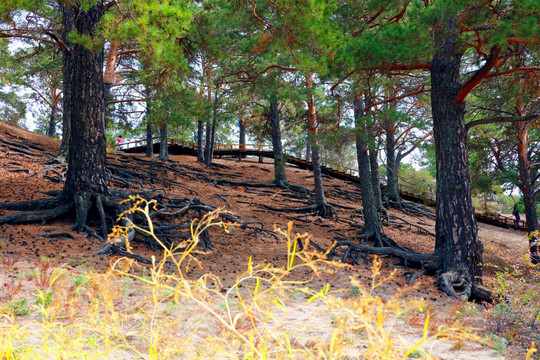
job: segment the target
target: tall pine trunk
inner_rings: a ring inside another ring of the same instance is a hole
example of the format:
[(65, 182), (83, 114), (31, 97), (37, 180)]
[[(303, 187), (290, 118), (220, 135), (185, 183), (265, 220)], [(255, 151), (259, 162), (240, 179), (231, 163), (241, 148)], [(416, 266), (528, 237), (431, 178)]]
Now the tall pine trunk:
[[(325, 206), (326, 202), (322, 180), (320, 149), (317, 139), (318, 127), (314, 98), (313, 94), (309, 94), (307, 102), (308, 112), (308, 123), (309, 133), (312, 140), (311, 144), (312, 148), (312, 163), (314, 179), (315, 207)], [(311, 90), (313, 86), (312, 74), (309, 74), (306, 78), (306, 87)]]
[(204, 158), (204, 162), (207, 166), (212, 164), (212, 127), (210, 120), (207, 120), (206, 122), (205, 147)]
[(271, 128), (272, 146), (274, 159), (274, 178), (273, 183), (282, 186), (286, 185), (285, 157), (283, 153), (281, 135), (279, 112), (277, 97), (273, 94), (270, 98), (269, 115), (270, 122)]
[(204, 136), (204, 122), (200, 119), (198, 119), (197, 138), (197, 161), (203, 163), (205, 162), (205, 158), (203, 142)]
[(311, 160), (311, 138), (308, 132), (308, 134), (306, 137), (306, 162), (310, 162)]
[(48, 130), (47, 135), (53, 138), (56, 134), (56, 120), (58, 107), (57, 102), (55, 99), (53, 99), (51, 112)]
[[(379, 172), (378, 161), (377, 159), (378, 155), (378, 151), (376, 143), (376, 136), (374, 128), (374, 124), (371, 125), (366, 133), (368, 142), (369, 156), (370, 172), (370, 176), (371, 182), (374, 198), (375, 206), (377, 210), (378, 214), (382, 214), (384, 210), (382, 203), (382, 199), (380, 185)], [(372, 102), (371, 98), (365, 97), (365, 107), (371, 106)]]
[(386, 194), (387, 198), (391, 204), (401, 204), (402, 202), (399, 186), (398, 177), (399, 170), (400, 164), (400, 160), (396, 157), (395, 150), (396, 145), (395, 138), (395, 131), (390, 121), (385, 125), (386, 143), (385, 142), (387, 173), (387, 185)]
[(168, 127), (166, 120), (161, 123), (160, 130), (160, 150), (158, 158), (163, 161), (168, 161), (169, 159), (168, 144), (168, 137), (167, 133)]
[(215, 103), (214, 108), (212, 123), (210, 135), (211, 135), (210, 141), (209, 158), (213, 159), (214, 155), (215, 145), (215, 140), (217, 125), (217, 103)]
[(377, 210), (379, 213), (383, 213), (384, 209), (383, 210), (382, 199), (380, 184), (380, 178), (378, 162), (377, 158), (378, 154), (377, 148), (373, 146), (372, 142), (374, 139), (373, 134), (370, 134), (370, 138), (369, 158), (370, 168), (371, 182), (374, 195), (374, 199)]
[(212, 94), (210, 88), (208, 88), (208, 100), (211, 105), (212, 103), (212, 121), (208, 120), (206, 123), (206, 137), (205, 160), (205, 164), (210, 166), (213, 162), (213, 158), (215, 139), (215, 134), (217, 122), (218, 96), (217, 89), (213, 100), (212, 99)]
[(243, 120), (238, 120), (239, 128), (239, 150), (240, 152), (239, 159), (241, 159), (246, 156), (241, 152), (245, 151), (246, 147), (246, 125)]
[(152, 158), (154, 154), (153, 143), (153, 133), (151, 115), (152, 115), (152, 111), (151, 92), (148, 86), (145, 88), (146, 102), (146, 156)]
[[(152, 158), (154, 153), (153, 148), (153, 134), (152, 125), (148, 117), (147, 116), (146, 133), (146, 156)], [(148, 115), (149, 108), (147, 108), (147, 113)]]
[(437, 165), (436, 214), (436, 241), (435, 250), (442, 258), (442, 273), (454, 274), (453, 278), (457, 278), (467, 281), (469, 285), (481, 284), (483, 246), (478, 237), (477, 225), (472, 205), (467, 144), (467, 133), (464, 120), (465, 106), (464, 102), (456, 103), (455, 99), (460, 89), (459, 73), (462, 54), (459, 49), (456, 37), (448, 33), (456, 29), (454, 24), (450, 23), (449, 29), (441, 27), (435, 36), (435, 55), (431, 63), (431, 99), (433, 122), (433, 132), (435, 143)]
[(368, 144), (366, 136), (366, 125), (362, 118), (365, 116), (364, 111), (364, 105), (360, 97), (355, 96), (354, 101), (354, 114), (356, 131), (355, 136), (357, 152), (357, 159), (359, 172), (360, 188), (362, 195), (363, 214), (365, 226), (365, 232), (368, 234), (375, 234), (380, 232), (380, 224), (375, 197), (372, 184), (370, 161), (368, 151)]
[(77, 9), (62, 6), (63, 40), (70, 49), (64, 51), (64, 62), (63, 66), (64, 80), (64, 114), (71, 127), (69, 145), (68, 168), (67, 175), (63, 191), (63, 197), (68, 201), (74, 201), (76, 208), (76, 225), (79, 230), (85, 226), (88, 211), (94, 200), (98, 200), (107, 193), (106, 174), (106, 144), (104, 114), (103, 87), (103, 52), (100, 46), (92, 50), (84, 46), (70, 42), (68, 36), (74, 30), (79, 34), (93, 38), (100, 21), (102, 11), (100, 5), (96, 5), (87, 10)]
[[(530, 163), (528, 149), (528, 130), (532, 124), (529, 122), (518, 122), (518, 155), (520, 174), (521, 189), (524, 201), (527, 232), (530, 234), (539, 230), (539, 223), (536, 215), (535, 196), (532, 184), (531, 164)], [(536, 264), (540, 263), (540, 254), (538, 254), (538, 245), (532, 243), (537, 240), (535, 236), (530, 236), (530, 240), (531, 244), (530, 249), (532, 263)], [(523, 115), (522, 109), (518, 109), (521, 115)]]

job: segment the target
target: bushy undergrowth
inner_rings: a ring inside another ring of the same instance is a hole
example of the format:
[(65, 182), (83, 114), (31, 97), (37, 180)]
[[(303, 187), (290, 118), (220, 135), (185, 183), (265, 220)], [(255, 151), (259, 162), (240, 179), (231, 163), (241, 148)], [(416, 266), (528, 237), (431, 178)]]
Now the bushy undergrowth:
[[(540, 269), (539, 265), (505, 267), (501, 267), (491, 264), (491, 266), (496, 268), (496, 277), (493, 286), (501, 300), (489, 310), (488, 315), (487, 329), (497, 341), (502, 349), (513, 343), (523, 344), (540, 343)], [(526, 262), (530, 261), (528, 253), (524, 255)]]
[[(39, 289), (33, 299), (24, 303), (13, 300), (0, 308), (0, 359), (60, 359), (91, 358), (134, 359), (338, 359), (354, 358), (381, 359), (432, 358), (420, 345), (434, 338), (450, 338), (458, 342), (467, 340), (482, 341), (479, 337), (456, 321), (436, 325), (430, 321), (432, 311), (423, 300), (403, 300), (398, 292), (388, 300), (374, 294), (389, 278), (381, 276), (381, 261), (374, 257), (371, 284), (364, 284), (353, 280), (348, 294), (330, 292), (329, 285), (316, 290), (310, 285), (311, 279), (323, 272), (332, 272), (344, 265), (327, 262), (324, 255), (297, 249), (298, 240), (309, 243), (310, 235), (294, 233), (290, 223), (286, 229), (275, 228), (287, 245), (287, 264), (283, 267), (248, 262), (245, 272), (237, 278), (233, 287), (224, 287), (219, 277), (209, 273), (193, 281), (187, 275), (190, 270), (201, 265), (198, 259), (202, 256), (196, 249), (201, 232), (211, 227), (221, 227), (227, 232), (232, 225), (219, 221), (219, 212), (212, 212), (191, 227), (191, 239), (174, 248), (163, 248), (163, 259), (154, 261), (150, 268), (141, 268), (132, 260), (123, 257), (115, 261), (107, 273), (79, 272), (64, 268), (46, 269), (42, 267), (38, 280)], [(149, 211), (153, 203), (133, 196), (131, 212), (139, 212), (147, 217), (150, 231), (138, 228), (162, 244), (153, 234)], [(413, 321), (424, 329), (415, 338), (401, 339), (403, 327)], [(112, 242), (122, 238), (132, 225), (125, 227), (117, 226), (108, 238)]]

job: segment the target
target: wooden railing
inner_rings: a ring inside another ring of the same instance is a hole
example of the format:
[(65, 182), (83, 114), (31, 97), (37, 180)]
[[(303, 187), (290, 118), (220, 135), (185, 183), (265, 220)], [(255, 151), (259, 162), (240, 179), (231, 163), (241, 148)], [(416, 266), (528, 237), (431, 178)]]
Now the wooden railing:
[[(123, 144), (115, 144), (114, 148), (118, 150), (124, 150), (134, 148), (141, 146), (146, 146), (147, 142), (145, 137), (145, 139), (135, 140), (130, 141), (122, 143)], [(159, 137), (155, 137), (154, 136), (153, 141), (161, 139)]]
[[(222, 151), (237, 151), (241, 152), (254, 151), (258, 152), (269, 151), (273, 149), (272, 145), (266, 144), (214, 144), (214, 153), (218, 155)], [(339, 164), (331, 161), (321, 160), (321, 166), (328, 168), (334, 171), (354, 177), (359, 177), (359, 170)], [(404, 191), (425, 200), (429, 200), (434, 201), (434, 194), (433, 189), (422, 190), (410, 185), (401, 183), (400, 188)], [(124, 150), (146, 145), (146, 139), (139, 139), (115, 145), (115, 149)], [(197, 146), (197, 142), (168, 137), (167, 140), (170, 145), (177, 145), (196, 150)], [(305, 161), (308, 157), (306, 153), (298, 152), (291, 154), (287, 154), (287, 150), (283, 149), (284, 154), (301, 161)], [(153, 140), (155, 143), (159, 143), (161, 137), (154, 137)], [(206, 147), (203, 143), (203, 149)]]
[[(236, 151), (240, 152), (255, 151), (260, 153), (264, 151), (272, 151), (272, 145), (262, 144), (215, 144), (214, 150), (217, 155), (222, 151)], [(403, 193), (407, 193), (424, 200), (434, 203), (436, 198), (433, 187), (415, 186), (411, 184), (400, 183), (400, 188)], [(488, 211), (478, 211), (475, 209), (477, 215), (489, 220), (503, 224), (509, 227), (514, 224), (514, 219), (508, 217), (500, 214)], [(321, 165), (334, 171), (358, 178), (359, 174), (358, 170), (329, 161), (322, 160)], [(169, 137), (167, 142), (172, 145), (177, 145), (196, 150), (198, 143)], [(123, 150), (146, 145), (146, 139), (141, 139), (127, 142), (120, 145), (116, 145), (116, 148)], [(302, 161), (308, 158), (305, 153), (294, 153), (293, 155), (289, 154), (289, 157)], [(525, 220), (520, 220), (520, 226), (525, 228)], [(154, 142), (158, 143), (160, 139), (159, 137), (153, 137)], [(283, 149), (284, 154), (287, 155), (286, 149)], [(381, 178), (383, 184), (386, 182)]]

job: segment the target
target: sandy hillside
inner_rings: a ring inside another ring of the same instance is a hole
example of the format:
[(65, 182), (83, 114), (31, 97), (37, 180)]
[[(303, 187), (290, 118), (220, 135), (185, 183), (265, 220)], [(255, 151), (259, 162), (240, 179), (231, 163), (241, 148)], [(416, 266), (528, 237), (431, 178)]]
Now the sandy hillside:
[[(273, 163), (267, 158), (262, 164), (256, 159), (215, 159), (215, 166), (209, 168), (199, 163), (192, 156), (171, 156), (171, 164), (176, 166), (174, 172), (155, 172), (160, 176), (165, 176), (177, 182), (166, 186), (156, 185), (154, 189), (172, 197), (181, 198), (196, 198), (205, 204), (230, 211), (241, 223), (251, 225), (246, 228), (232, 227), (228, 235), (219, 229), (211, 230), (210, 237), (214, 250), (200, 257), (202, 268), (188, 273), (194, 279), (207, 272), (219, 275), (226, 286), (232, 286), (237, 275), (243, 271), (250, 257), (255, 263), (266, 262), (282, 267), (286, 260), (285, 238), (273, 234), (273, 226), (286, 227), (291, 220), (297, 233), (309, 232), (317, 243), (326, 249), (335, 237), (353, 239), (362, 226), (360, 191), (356, 185), (325, 177), (324, 184), (328, 200), (338, 212), (338, 219), (329, 220), (315, 216), (275, 210), (281, 208), (305, 206), (305, 201), (279, 189), (237, 185), (222, 185), (218, 180), (228, 180), (234, 183), (272, 183)], [(12, 282), (17, 273), (33, 268), (40, 257), (51, 258), (69, 268), (90, 268), (104, 271), (115, 258), (94, 255), (102, 246), (97, 239), (69, 230), (73, 219), (67, 218), (42, 225), (0, 225), (0, 253), (14, 263), (9, 272), (1, 268), (0, 285)], [(59, 142), (52, 139), (0, 123), (0, 202), (13, 202), (48, 197), (44, 192), (62, 189), (65, 166), (52, 165), (45, 163), (59, 149)], [(498, 228), (479, 223), (480, 237), (486, 249), (485, 262), (494, 265), (486, 267), (484, 282), (490, 285), (494, 276), (494, 267), (526, 266), (523, 255), (527, 250), (527, 242), (522, 232)], [(423, 230), (434, 233), (434, 221), (427, 217), (415, 216), (391, 209), (391, 219), (383, 231), (402, 245), (424, 252), (433, 251), (434, 238)], [(351, 289), (350, 277), (368, 284), (371, 278), (370, 264), (363, 266), (347, 266), (331, 275), (327, 274), (313, 280), (310, 286), (321, 287), (328, 283), (332, 290), (345, 289), (345, 293)], [(434, 287), (434, 277), (425, 276), (418, 279), (416, 287), (405, 292), (404, 298), (424, 298), (443, 311), (456, 303)], [(499, 354), (488, 348), (476, 346), (469, 349), (452, 349), (452, 345), (430, 344), (433, 354), (443, 359), (489, 359), (500, 358)], [(394, 265), (395, 260), (386, 258), (383, 268), (383, 277), (396, 268), (397, 275), (377, 290), (379, 296), (389, 297), (405, 286), (404, 267)], [(313, 178), (309, 171), (290, 166), (286, 169), (288, 181), (312, 189)], [(109, 164), (136, 164), (149, 170), (153, 166), (135, 160), (143, 158), (142, 154), (128, 155), (112, 152), (109, 157)], [(289, 321), (312, 321), (320, 324), (317, 309), (304, 308), (300, 318), (295, 316)], [(509, 347), (506, 354), (508, 358), (522, 358), (526, 348), (525, 344), (517, 343)], [(482, 310), (466, 321), (481, 330), (486, 330)], [(145, 257), (160, 254), (140, 244), (135, 244), (135, 251)], [(422, 329), (412, 328), (403, 332), (404, 338), (417, 336)], [(47, 234), (65, 232), (70, 236), (50, 238)], [(27, 283), (24, 291), (32, 292), (32, 283)], [(119, 182), (111, 181), (110, 188), (119, 187)], [(0, 216), (14, 212), (0, 209)], [(0, 291), (0, 302), (6, 300)]]

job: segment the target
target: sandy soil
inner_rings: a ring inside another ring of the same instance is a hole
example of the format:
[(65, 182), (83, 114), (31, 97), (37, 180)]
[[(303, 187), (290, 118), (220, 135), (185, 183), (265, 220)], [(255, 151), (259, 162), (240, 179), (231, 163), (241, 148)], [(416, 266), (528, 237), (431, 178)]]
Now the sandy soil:
[[(179, 198), (195, 196), (208, 205), (221, 207), (234, 213), (244, 222), (261, 224), (264, 229), (271, 230), (274, 225), (284, 228), (288, 221), (293, 221), (295, 232), (311, 232), (316, 242), (326, 247), (330, 245), (333, 237), (353, 238), (362, 224), (360, 191), (356, 185), (325, 177), (324, 184), (329, 203), (334, 204), (339, 213), (339, 221), (264, 209), (261, 204), (277, 207), (301, 207), (282, 190), (220, 185), (192, 177), (186, 169), (186, 173), (168, 174), (171, 178), (181, 179), (183, 186), (167, 188), (167, 193)], [(17, 273), (33, 268), (40, 257), (56, 259), (59, 263), (71, 268), (82, 267), (105, 270), (112, 259), (93, 254), (101, 246), (98, 241), (68, 229), (73, 219), (68, 218), (49, 224), (16, 226), (0, 225), (0, 250), (6, 259), (11, 259), (15, 262), (8, 273), (2, 268), (0, 283), (3, 287), (13, 282)], [(45, 177), (40, 171), (48, 165), (44, 162), (58, 150), (59, 142), (52, 139), (0, 123), (0, 138), (13, 142), (21, 141), (43, 147), (43, 152), (30, 148), (28, 154), (20, 154), (10, 149), (8, 144), (0, 142), (0, 202), (13, 202), (48, 197), (43, 192), (62, 189), (62, 184)], [(207, 271), (221, 277), (226, 285), (233, 285), (237, 274), (244, 270), (250, 256), (255, 263), (266, 262), (282, 267), (286, 260), (285, 239), (267, 234), (234, 228), (228, 235), (217, 229), (210, 232), (215, 251), (206, 254), (200, 259), (204, 270), (195, 270), (189, 274), (194, 278)], [(203, 170), (210, 178), (263, 183), (271, 183), (273, 174), (273, 164), (267, 159), (261, 164), (255, 159), (215, 159), (216, 166), (208, 168), (189, 156), (171, 156), (172, 161)], [(515, 255), (527, 252), (527, 242), (522, 232), (497, 228), (479, 223), (480, 237), (486, 249), (486, 262), (499, 266), (525, 265), (525, 259)], [(434, 221), (424, 217), (414, 217), (392, 209), (391, 214), (395, 216), (383, 231), (401, 244), (423, 252), (431, 252), (434, 246), (434, 238), (419, 231), (412, 223), (434, 232)], [(325, 275), (313, 281), (311, 286), (320, 287), (328, 282), (333, 290), (351, 288), (350, 277), (367, 282), (371, 277), (369, 266), (349, 266), (332, 275)], [(464, 350), (452, 350), (452, 344), (427, 344), (435, 356), (442, 359), (494, 359), (502, 357), (491, 349), (475, 347)], [(455, 303), (433, 285), (433, 277), (421, 277), (415, 288), (407, 291), (405, 296), (427, 299), (440, 309), (447, 309)], [(383, 276), (396, 268), (399, 274), (380, 288), (379, 295), (388, 297), (405, 286), (404, 268), (393, 265), (393, 259), (385, 260)], [(291, 183), (311, 188), (313, 180), (311, 173), (289, 165), (286, 176)], [(521, 344), (516, 347), (510, 346), (506, 354), (507, 358), (522, 358), (525, 350)], [(320, 322), (315, 310), (303, 308), (304, 321)], [(46, 233), (68, 231), (73, 238), (45, 238)], [(489, 285), (494, 275), (493, 267), (486, 267), (484, 282)], [(157, 254), (137, 244), (134, 251), (146, 256)], [(484, 329), (482, 315), (468, 320), (475, 326)], [(0, 216), (12, 212), (0, 209)], [(56, 170), (61, 177), (65, 169), (60, 168)], [(117, 159), (120, 155), (112, 153), (110, 159)], [(8, 300), (0, 292), (0, 301)], [(291, 321), (299, 321), (295, 314)], [(33, 291), (29, 282), (27, 291)]]

